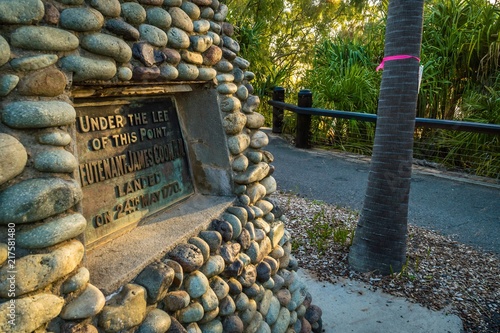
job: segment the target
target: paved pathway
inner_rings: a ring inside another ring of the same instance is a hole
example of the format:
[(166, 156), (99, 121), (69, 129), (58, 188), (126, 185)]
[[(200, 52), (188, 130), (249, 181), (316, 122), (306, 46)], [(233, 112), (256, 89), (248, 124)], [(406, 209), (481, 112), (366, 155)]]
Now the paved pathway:
[[(461, 242), (500, 254), (500, 185), (484, 184), (417, 167), (413, 172), (410, 197), (409, 223), (438, 231), (446, 235), (453, 235)], [(306, 197), (357, 210), (361, 209), (366, 187), (370, 161), (364, 158), (352, 158), (348, 155), (319, 150), (305, 150), (295, 148), (279, 137), (267, 131), (270, 137), (268, 149), (276, 157), (273, 164), (276, 168), (274, 175), (280, 189), (293, 191)]]

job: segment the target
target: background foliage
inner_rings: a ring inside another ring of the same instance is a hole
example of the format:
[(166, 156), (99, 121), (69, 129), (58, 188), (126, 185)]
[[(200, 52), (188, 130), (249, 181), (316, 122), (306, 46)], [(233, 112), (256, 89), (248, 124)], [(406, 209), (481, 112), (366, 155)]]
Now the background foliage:
[[(383, 48), (387, 1), (297, 0), (230, 0), (230, 19), (238, 28), (236, 33), (242, 49), (242, 55), (252, 63), (252, 71), (256, 72), (255, 91), (262, 99), (261, 111), (266, 117), (267, 123), (271, 126), (271, 108), (266, 104), (274, 86), (284, 86), (287, 92), (287, 102), (295, 104), (296, 92), (305, 87), (313, 92), (314, 107), (361, 112), (376, 113), (381, 74), (374, 70), (383, 57)], [(419, 97), (417, 117), (464, 120), (500, 124), (500, 4), (484, 0), (428, 0), (425, 6), (421, 62), (424, 68)], [(435, 161), (488, 176), (500, 177), (500, 148), (498, 136), (459, 132), (423, 129), (417, 129), (415, 153), (417, 158)], [(358, 121), (316, 117), (313, 121), (313, 140), (317, 143), (359, 153), (370, 153), (375, 125)], [(293, 132), (295, 125), (295, 115), (286, 113), (284, 131)]]

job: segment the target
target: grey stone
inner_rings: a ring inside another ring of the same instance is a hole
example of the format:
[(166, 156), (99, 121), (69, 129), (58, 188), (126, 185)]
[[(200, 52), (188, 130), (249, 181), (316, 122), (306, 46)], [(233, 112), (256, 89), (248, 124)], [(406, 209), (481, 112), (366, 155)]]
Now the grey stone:
[(220, 233), (216, 231), (210, 230), (206, 231), (201, 231), (198, 236), (202, 239), (209, 245), (211, 254), (215, 254), (218, 253), (220, 247), (222, 242), (222, 237)]
[(219, 314), (222, 316), (228, 316), (234, 314), (236, 310), (236, 306), (232, 297), (228, 296), (219, 301)]
[(10, 57), (10, 47), (7, 41), (1, 36), (0, 37), (0, 66), (2, 66), (9, 61)]
[(210, 20), (213, 18), (215, 13), (213, 9), (209, 7), (203, 7), (201, 10), (200, 17), (205, 19)]
[(95, 31), (100, 30), (104, 24), (104, 18), (102, 14), (98, 11), (94, 9), (90, 8), (68, 8), (62, 11), (60, 15), (60, 26), (66, 29), (82, 32)]
[(87, 268), (83, 267), (82, 267), (77, 270), (75, 274), (69, 278), (62, 284), (61, 288), (61, 292), (64, 294), (72, 293), (73, 292), (82, 289), (88, 284), (90, 277), (90, 273)]
[[(217, 67), (214, 69), (216, 69), (223, 72), (227, 72), (231, 71), (230, 67), (228, 66), (229, 62), (225, 61), (221, 61), (222, 57), (222, 51), (218, 46), (212, 45), (207, 49), (207, 50), (203, 52), (202, 57), (203, 55), (203, 65), (209, 66), (213, 66)], [(214, 41), (211, 43), (215, 44), (215, 40), (212, 36), (211, 39)], [(223, 63), (221, 64), (219, 65), (219, 63)]]
[(114, 59), (120, 63), (126, 63), (131, 59), (132, 55), (132, 51), (126, 42), (119, 38), (110, 35), (99, 33), (92, 34), (86, 35), (81, 39), (81, 43), (82, 47), (91, 52), (102, 55), (110, 57)]
[(290, 323), (290, 314), (289, 310), (283, 307), (282, 307), (279, 312), (276, 322), (271, 327), (271, 332), (274, 333), (285, 333)]
[(233, 233), (232, 234), (232, 238), (233, 240), (238, 238), (241, 233), (242, 229), (242, 224), (240, 220), (235, 215), (227, 213), (224, 213), (222, 217), (226, 221), (231, 224)]
[(176, 49), (165, 48), (160, 51), (165, 55), (165, 61), (170, 64), (175, 66), (176, 65), (181, 61), (181, 57), (179, 51), (175, 50)]
[[(295, 305), (299, 305), (303, 303), (305, 300), (307, 296), (307, 291), (305, 286), (303, 284), (302, 286), (294, 291), (293, 291), (291, 299), (295, 304)], [(292, 310), (295, 310), (296, 306), (295, 308)]]
[(222, 31), (224, 35), (231, 37), (234, 35), (234, 26), (232, 24), (225, 22), (222, 25)]
[(176, 261), (164, 258), (162, 261), (164, 263), (168, 266), (174, 270), (174, 279), (171, 285), (170, 290), (175, 290), (179, 289), (182, 285), (184, 277), (183, 269), (181, 265)]
[(250, 301), (247, 295), (243, 293), (241, 293), (235, 297), (234, 302), (235, 300), (236, 310), (239, 311), (243, 311), (250, 307), (249, 301)]
[(291, 311), (290, 314), (290, 325), (294, 325), (295, 323), (298, 319), (297, 312), (295, 311)]
[(217, 86), (217, 91), (221, 94), (229, 95), (230, 94), (234, 94), (237, 90), (237, 86), (233, 83), (223, 83)]
[(11, 74), (7, 74), (0, 76), (0, 96), (3, 97), (7, 96), (16, 87), (18, 82), (19, 82), (19, 76)]
[(260, 291), (260, 286), (256, 283), (252, 285), (252, 286), (244, 288), (243, 291), (248, 297), (252, 299), (256, 298)]
[(198, 74), (197, 80), (204, 81), (208, 81), (214, 79), (216, 75), (216, 70), (212, 68), (199, 68), (198, 70), (199, 72), (199, 76)]
[(67, 151), (62, 148), (54, 148), (47, 150), (43, 151), (37, 154), (34, 159), (34, 165), (35, 169), (45, 172), (56, 173), (70, 173), (74, 171), (78, 166), (78, 162), (73, 154)]
[[(237, 155), (241, 153), (246, 149), (247, 149), (250, 143), (250, 137), (246, 134), (241, 134), (228, 137), (228, 146), (229, 150), (233, 155)], [(248, 168), (246, 172), (236, 175), (235, 177), (235, 182), (239, 184), (248, 184), (253, 181), (248, 181), (249, 177), (248, 172), (249, 174)], [(253, 169), (254, 171), (255, 167), (249, 167)], [(254, 173), (252, 170), (252, 175)], [(237, 178), (239, 181), (236, 180)]]
[(259, 228), (256, 228), (255, 231), (255, 238), (254, 240), (258, 242), (262, 241), (266, 236), (266, 232), (263, 230)]
[[(42, 289), (73, 271), (79, 264), (83, 258), (84, 250), (83, 244), (77, 240), (73, 240), (47, 254), (30, 254), (16, 260), (16, 281), (15, 294), (19, 296), (37, 290)], [(8, 266), (3, 266), (0, 270), (0, 297), (7, 297), (9, 293), (9, 280), (7, 279), (11, 274)]]
[(248, 213), (246, 209), (242, 207), (234, 206), (232, 206), (227, 209), (227, 212), (232, 214), (236, 216), (240, 221), (243, 224), (241, 225), (245, 225), (247, 223), (248, 219)]
[(266, 289), (268, 289), (273, 290), (273, 289), (275, 285), (275, 283), (272, 277), (270, 278), (266, 281), (267, 282), (262, 283), (262, 286)]
[(110, 17), (116, 17), (120, 16), (121, 11), (121, 7), (119, 1), (120, 0), (90, 0), (89, 2), (91, 6), (95, 8), (99, 11), (104, 15)]
[(305, 314), (304, 317), (304, 318), (308, 320), (309, 323), (313, 324), (317, 322), (321, 319), (322, 314), (322, 310), (316, 305), (310, 305), (307, 309)]
[(23, 26), (14, 31), (11, 35), (11, 45), (15, 47), (31, 50), (46, 51), (71, 51), (77, 48), (79, 44), (78, 38), (70, 32), (56, 28), (44, 26)]
[(174, 270), (163, 262), (154, 262), (143, 269), (139, 275), (134, 279), (135, 283), (142, 286), (146, 289), (147, 293), (147, 300), (148, 304), (152, 304), (156, 303), (165, 297), (174, 279)]
[(139, 27), (139, 31), (142, 39), (146, 40), (146, 41), (155, 46), (160, 47), (164, 47), (167, 45), (168, 39), (167, 34), (162, 30), (153, 25), (145, 24), (141, 24)]
[(16, 240), (18, 244), (22, 247), (31, 249), (48, 247), (78, 236), (85, 230), (87, 223), (86, 219), (80, 214), (76, 213), (71, 215), (56, 218), (31, 228), (21, 230), (23, 231), (18, 232)]
[(26, 150), (22, 144), (14, 137), (4, 133), (0, 133), (0, 156), (3, 156), (0, 160), (0, 185), (12, 179), (18, 175), (23, 172), (27, 162), (27, 154)]
[(147, 16), (146, 11), (140, 4), (131, 2), (121, 3), (121, 14), (128, 23), (135, 25), (139, 25), (143, 23), (146, 19)]
[(113, 33), (121, 37), (126, 40), (137, 41), (140, 37), (140, 33), (136, 28), (129, 24), (124, 21), (117, 19), (110, 19), (106, 21), (106, 28)]
[(240, 154), (233, 160), (232, 164), (232, 168), (234, 171), (241, 172), (245, 171), (248, 167), (249, 163), (248, 159), (245, 155), (241, 154)]
[(263, 320), (255, 333), (271, 333), (271, 329), (269, 325), (264, 321)]
[(232, 51), (236, 53), (238, 53), (240, 52), (240, 48), (239, 44), (235, 40), (228, 36), (223, 36), (222, 39), (225, 47), (229, 48)]
[(4, 0), (0, 0), (0, 23), (7, 24), (25, 24), (27, 25), (36, 23), (42, 19), (44, 15), (44, 5), (42, 1), (38, 0), (26, 0), (20, 1)]
[(273, 296), (274, 297), (271, 297), (269, 309), (265, 317), (266, 322), (271, 326), (277, 321), (279, 313), (280, 313), (281, 306), (279, 301), (277, 297)]
[(191, 299), (189, 295), (186, 291), (182, 290), (177, 290), (179, 291), (173, 291), (168, 293), (165, 297), (163, 302), (166, 310), (169, 311), (174, 312), (183, 308), (187, 307), (189, 304)]
[(236, 91), (236, 96), (241, 100), (243, 101), (247, 99), (249, 94), (248, 91), (248, 90), (244, 85), (240, 85), (242, 86), (239, 86), (237, 92)]
[(235, 135), (241, 132), (244, 127), (246, 123), (246, 115), (240, 112), (235, 112), (229, 114), (223, 118), (223, 120), (222, 124), (226, 134), (231, 135)]
[(214, 320), (204, 324), (199, 325), (203, 333), (221, 333), (225, 330), (223, 330), (223, 325), (220, 320)]
[(43, 54), (41, 55), (29, 56), (12, 59), (10, 62), (11, 67), (16, 70), (21, 71), (33, 71), (47, 67), (52, 65), (56, 63), (58, 59), (58, 56), (54, 54)]
[[(252, 222), (248, 222), (245, 226), (245, 229), (249, 232), (251, 240), (254, 240), (255, 236), (255, 228)], [(252, 220), (254, 219), (250, 219), (250, 217), (249, 216), (249, 220)]]
[(254, 95), (250, 95), (247, 99), (243, 106), (243, 111), (246, 113), (250, 113), (255, 112), (260, 104), (260, 99), (258, 96)]
[[(169, 329), (166, 333), (188, 333), (186, 329), (179, 323), (175, 317), (171, 317), (171, 325)], [(165, 0), (168, 1), (172, 1), (170, 0)]]
[(168, 41), (168, 46), (173, 48), (176, 49), (184, 49), (188, 48), (190, 44), (190, 40), (188, 34), (181, 29), (176, 27), (172, 27), (167, 31)]
[(204, 311), (202, 306), (199, 302), (193, 301), (195, 302), (192, 302), (186, 307), (180, 310), (176, 313), (176, 316), (181, 323), (189, 323), (196, 322), (202, 319), (204, 314)]
[(79, 185), (75, 180), (66, 181), (59, 178), (33, 178), (18, 183), (6, 189), (0, 193), (0, 206), (3, 208), (0, 211), (0, 224), (15, 223), (27, 223), (43, 219), (57, 214), (63, 212), (78, 203), (82, 198), (82, 193)]
[(240, 100), (235, 97), (231, 96), (223, 96), (220, 101), (220, 107), (223, 112), (230, 112), (239, 111), (241, 108), (241, 104)]
[(172, 20), (172, 25), (187, 32), (193, 32), (194, 29), (192, 20), (191, 19), (186, 12), (184, 12), (181, 8), (175, 7), (171, 7), (168, 11), (171, 16)]
[(214, 310), (218, 307), (219, 303), (218, 297), (217, 296), (213, 290), (209, 287), (205, 293), (200, 297), (200, 301), (202, 305), (205, 312), (213, 311)]
[(265, 125), (265, 117), (261, 114), (256, 112), (246, 113), (247, 119), (247, 121), (246, 126), (251, 129), (257, 129)]
[(237, 57), (233, 60), (233, 64), (238, 67), (244, 70), (247, 69), (250, 65), (250, 63), (246, 60), (240, 57)]
[(167, 29), (171, 26), (172, 20), (172, 19), (169, 13), (165, 10), (161, 8), (157, 7), (151, 7), (146, 10), (147, 16), (147, 22), (152, 25), (162, 29)]
[(206, 20), (202, 19), (201, 20), (197, 20), (193, 22), (193, 27), (195, 32), (202, 34), (206, 33), (209, 31), (210, 27), (210, 22)]
[(120, 67), (118, 68), (117, 77), (122, 81), (129, 81), (133, 77), (133, 73), (131, 69), (127, 67)]
[(139, 3), (143, 5), (160, 6), (162, 6), (164, 2), (164, 0), (138, 0)]
[(274, 249), (279, 243), (279, 242), (284, 235), (285, 229), (284, 224), (281, 222), (277, 222), (271, 226), (271, 230), (270, 231), (269, 236), (271, 240), (272, 246)]
[(250, 232), (245, 228), (246, 229), (243, 229), (239, 237), (238, 236), (238, 241), (241, 246), (241, 247), (243, 250), (247, 250), (250, 246), (251, 240)]
[(285, 255), (284, 250), (280, 245), (274, 247), (272, 252), (270, 254), (271, 257), (277, 260), (278, 260)]
[(19, 94), (27, 96), (34, 96), (55, 97), (64, 93), (66, 86), (66, 76), (59, 70), (55, 68), (47, 68), (45, 69), (39, 70), (24, 77), (18, 87)]
[(245, 79), (249, 81), (253, 80), (255, 78), (255, 74), (253, 72), (247, 71), (245, 73)]
[(199, 76), (199, 72), (198, 68), (194, 65), (182, 63), (181, 62), (178, 66), (179, 75), (178, 78), (180, 80), (194, 80)]
[(271, 176), (269, 176), (265, 178), (261, 180), (260, 179), (260, 184), (264, 186), (266, 190), (266, 194), (269, 195), (273, 193), (277, 190), (277, 185), (276, 180)]
[(271, 268), (269, 264), (267, 262), (263, 261), (259, 263), (256, 268), (257, 274), (257, 280), (262, 283), (263, 283), (269, 280), (271, 276)]
[(219, 255), (213, 255), (209, 257), (209, 258), (205, 263), (200, 269), (200, 270), (206, 277), (210, 278), (215, 276), (218, 275), (223, 272), (225, 267), (224, 263), (224, 259)]
[(38, 141), (40, 144), (56, 146), (64, 146), (68, 145), (71, 141), (71, 136), (66, 132), (61, 130), (55, 129), (54, 130), (46, 132), (43, 133), (38, 136)]
[(244, 77), (244, 71), (237, 67), (233, 69), (233, 75), (235, 79), (235, 82), (240, 83), (243, 81)]
[[(196, 65), (201, 65), (203, 61), (203, 58), (201, 54), (199, 53), (193, 52), (186, 50), (182, 50), (180, 51), (181, 59), (188, 63)], [(199, 72), (198, 70), (198, 74), (199, 76)]]
[(223, 245), (222, 244), (220, 251), (221, 256), (226, 264), (228, 265), (234, 262), (236, 259), (241, 247), (238, 243), (227, 243)]
[(204, 262), (205, 262), (209, 259), (210, 255), (210, 248), (207, 242), (206, 242), (202, 239), (198, 237), (191, 237), (188, 241), (188, 243), (192, 244), (199, 248), (201, 250), (203, 257)]
[(97, 288), (91, 284), (88, 284), (84, 292), (77, 297), (66, 304), (59, 315), (62, 319), (69, 320), (81, 319), (93, 317), (101, 311), (105, 304), (105, 298), (102, 292)]
[(167, 7), (180, 7), (182, 4), (182, 0), (164, 0), (164, 6)]
[(277, 292), (278, 291), (282, 288), (283, 288), (284, 284), (285, 283), (283, 278), (279, 275), (277, 274), (274, 274), (272, 278), (274, 282), (274, 287), (272, 288), (273, 292)]
[(43, 21), (44, 21), (49, 24), (54, 25), (58, 25), (59, 23), (60, 14), (59, 10), (55, 5), (51, 3), (46, 2), (44, 3), (45, 11)]
[(195, 3), (186, 1), (185, 3), (184, 1), (180, 7), (192, 20), (196, 20), (200, 17), (200, 13), (201, 13), (200, 9)]
[(224, 318), (223, 323), (223, 328), (224, 332), (231, 333), (243, 333), (244, 329), (244, 325), (242, 321), (239, 317), (235, 315), (231, 315)]
[(231, 295), (237, 295), (242, 292), (242, 288), (243, 288), (240, 282), (234, 278), (229, 278), (231, 279), (228, 279), (227, 283), (229, 287), (229, 291)]
[[(234, 181), (239, 184), (250, 184), (254, 182), (259, 181), (265, 178), (268, 173), (269, 169), (269, 164), (262, 162), (257, 164), (249, 166), (247, 170), (243, 173), (238, 174), (234, 177)], [(249, 144), (250, 138), (247, 136), (245, 136), (249, 139), (245, 142)], [(232, 137), (227, 140), (229, 141)]]
[(116, 73), (116, 66), (114, 62), (110, 60), (88, 58), (75, 55), (70, 55), (61, 59), (60, 62), (62, 69), (75, 73), (74, 74), (72, 79), (76, 82), (91, 80), (110, 80)]
[(254, 150), (248, 150), (246, 154), (249, 159), (252, 163), (257, 164), (261, 162), (262, 160), (262, 154), (260, 151)]
[(202, 53), (209, 49), (212, 45), (213, 41), (212, 38), (207, 35), (194, 35), (189, 37), (190, 39), (190, 46), (193, 50), (194, 51)]
[(173, 260), (177, 261), (181, 266), (185, 273), (190, 273), (200, 268), (203, 264), (203, 254), (199, 248), (191, 244), (178, 244), (173, 250), (168, 253), (168, 257)]
[(56, 0), (59, 2), (66, 5), (82, 5), (84, 2), (84, 0)]
[(241, 185), (235, 184), (233, 189), (233, 193), (238, 196), (244, 194), (246, 191), (246, 185)]
[(243, 262), (241, 260), (237, 259), (235, 259), (232, 263), (225, 266), (224, 275), (227, 277), (237, 277), (242, 273), (244, 266)]
[(132, 53), (134, 57), (135, 58), (141, 61), (144, 65), (149, 67), (154, 65), (156, 61), (155, 58), (154, 52), (155, 50), (152, 45), (149, 44), (145, 42), (141, 42), (139, 43), (134, 43), (132, 49)]
[(267, 256), (263, 258), (263, 262), (264, 261), (269, 264), (269, 265), (271, 269), (271, 274), (274, 275), (276, 274), (279, 268), (279, 264), (278, 264), (277, 260), (270, 256)]
[(212, 230), (214, 230), (220, 233), (224, 242), (228, 242), (232, 239), (233, 233), (232, 225), (228, 222), (224, 220), (213, 219), (210, 226)]
[(10, 306), (14, 303), (15, 311), (15, 317), (14, 321), (15, 325), (15, 332), (32, 332), (59, 315), (65, 301), (61, 298), (52, 294), (42, 293), (22, 298), (18, 298), (12, 301), (6, 301), (0, 305), (0, 332), (14, 332), (12, 329), (13, 326), (9, 323)]
[[(210, 322), (214, 320), (219, 314), (219, 309), (217, 306), (216, 308), (210, 311), (205, 311), (204, 314), (203, 318), (198, 322), (200, 324), (205, 324)], [(197, 323), (192, 323), (192, 324), (189, 325), (195, 325), (197, 326), (192, 329), (197, 329), (198, 331), (196, 332), (202, 333), (202, 330), (199, 328)], [(194, 332), (194, 331), (195, 330), (191, 331)], [(189, 333), (189, 329), (188, 332)]]
[(210, 288), (213, 290), (216, 295), (218, 300), (221, 300), (226, 297), (229, 293), (229, 287), (228, 285), (221, 277), (217, 276), (213, 276), (209, 281)]
[(209, 288), (209, 283), (207, 278), (201, 271), (195, 271), (185, 277), (184, 287), (189, 294), (192, 299), (197, 298), (201, 296), (206, 293)]
[(224, 47), (222, 47), (223, 57), (228, 60), (231, 61), (233, 61), (237, 56), (237, 54), (230, 50)]
[(250, 145), (252, 148), (259, 149), (264, 147), (268, 145), (269, 141), (267, 134), (261, 131), (257, 131), (251, 136), (251, 140)]
[(266, 290), (262, 299), (260, 302), (259, 311), (263, 316), (266, 316), (269, 310), (271, 303), (271, 301), (274, 296), (272, 291), (270, 290)]
[(146, 318), (143, 322), (138, 328), (137, 333), (164, 333), (170, 328), (171, 324), (171, 319), (169, 315), (165, 312), (159, 309), (153, 309), (147, 314)]
[(0, 243), (0, 265), (3, 265), (8, 258), (8, 245), (5, 243)]
[(104, 307), (98, 318), (99, 326), (107, 332), (117, 332), (131, 328), (140, 324), (146, 318), (146, 290), (141, 286), (133, 284), (128, 284), (123, 287), (121, 291), (110, 299)]
[[(272, 203), (266, 200), (260, 200), (254, 204), (256, 206), (261, 209), (264, 215), (269, 213), (272, 211), (273, 207)], [(280, 238), (282, 236), (281, 234)]]
[(251, 333), (255, 333), (260, 325), (263, 319), (261, 314), (257, 312), (249, 310), (244, 311), (248, 313), (247, 318), (247, 325), (248, 325), (245, 331), (246, 332)]
[(255, 283), (257, 274), (256, 271), (255, 266), (251, 265), (247, 265), (243, 270), (242, 274), (238, 277), (238, 281), (240, 282), (243, 287), (249, 287)]

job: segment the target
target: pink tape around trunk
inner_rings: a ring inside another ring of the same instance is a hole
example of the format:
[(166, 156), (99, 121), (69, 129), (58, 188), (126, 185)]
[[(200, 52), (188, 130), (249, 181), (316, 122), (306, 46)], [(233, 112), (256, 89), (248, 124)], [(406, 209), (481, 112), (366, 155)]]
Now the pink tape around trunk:
[(384, 68), (384, 63), (387, 61), (399, 60), (408, 59), (412, 58), (418, 60), (420, 63), (420, 58), (416, 57), (417, 56), (405, 55), (393, 55), (395, 56), (390, 56), (384, 57), (382, 61), (378, 67), (377, 66), (376, 71), (378, 71)]

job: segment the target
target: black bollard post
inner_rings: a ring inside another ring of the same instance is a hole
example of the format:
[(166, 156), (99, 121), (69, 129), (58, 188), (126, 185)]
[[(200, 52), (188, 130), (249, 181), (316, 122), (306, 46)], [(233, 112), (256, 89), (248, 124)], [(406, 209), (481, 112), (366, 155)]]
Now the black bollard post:
[[(273, 121), (272, 132), (275, 133), (282, 133), (282, 129), (284, 114), (284, 110), (280, 108), (276, 107), (273, 106), (272, 115), (272, 123)], [(284, 102), (285, 98), (285, 89), (282, 87), (275, 87), (274, 86), (272, 100), (277, 101)]]
[[(296, 148), (310, 148), (309, 139), (310, 135), (311, 117), (310, 115), (297, 113), (296, 134)], [(298, 107), (312, 107), (312, 93), (310, 90), (304, 89), (298, 93)]]

